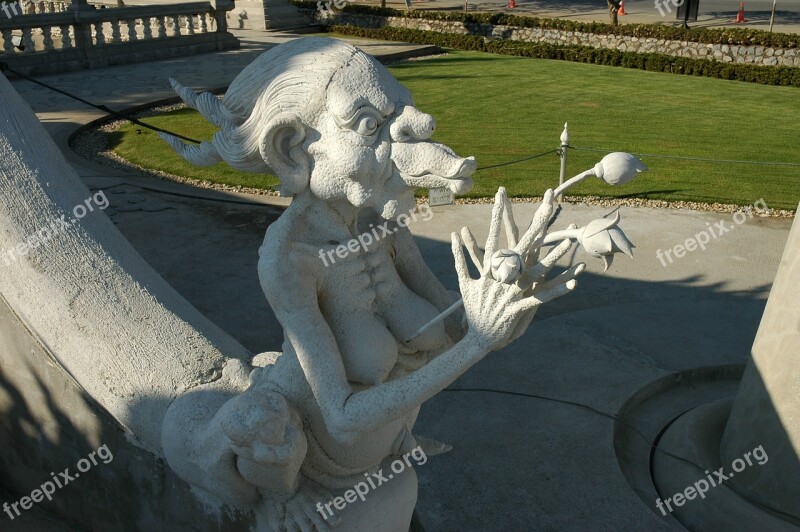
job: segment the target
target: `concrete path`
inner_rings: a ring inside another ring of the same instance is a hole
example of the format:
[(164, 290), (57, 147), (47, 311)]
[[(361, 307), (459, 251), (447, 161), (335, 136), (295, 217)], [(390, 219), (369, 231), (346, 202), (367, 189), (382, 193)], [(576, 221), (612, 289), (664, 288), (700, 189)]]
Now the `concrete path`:
[[(584, 407), (502, 393), (537, 394), (559, 401), (577, 402), (614, 417), (629, 398), (654, 380), (688, 369), (745, 363), (788, 232), (788, 219), (754, 219), (737, 226), (729, 216), (695, 212), (625, 209), (622, 225), (637, 247), (634, 259), (619, 257), (605, 274), (600, 261), (579, 252), (558, 266), (564, 268), (576, 261), (588, 262), (575, 293), (543, 307), (526, 336), (475, 366), (450, 388), (495, 390), (442, 393), (424, 406), (416, 429), (419, 433), (453, 445), (455, 450), (418, 468), (421, 481), (420, 516), (428, 531), (496, 530), (654, 530), (669, 527), (633, 492), (620, 471), (614, 445), (615, 422)], [(257, 251), (266, 228), (281, 212), (273, 207), (186, 198), (125, 185), (107, 190), (112, 205), (109, 214), (133, 245), (191, 303), (254, 352), (280, 349), (283, 336), (260, 290), (256, 273)], [(456, 289), (448, 234), (467, 224), (482, 242), (491, 212), (488, 205), (435, 207), (433, 219), (411, 225), (427, 262), (449, 288)], [(705, 251), (697, 250), (664, 267), (656, 256), (657, 249), (667, 250), (707, 228), (708, 221), (735, 228), (711, 242)], [(555, 225), (558, 229), (573, 221), (581, 225), (605, 213), (600, 207), (566, 206)], [(516, 204), (520, 225), (527, 225), (536, 205)]]
[[(730, 216), (695, 212), (624, 208), (622, 226), (636, 246), (636, 258), (619, 257), (605, 275), (599, 260), (577, 253), (563, 260), (560, 268), (583, 259), (589, 263), (576, 292), (544, 307), (527, 334), (508, 348), (488, 356), (451, 387), (424, 406), (416, 431), (454, 445), (454, 450), (420, 465), (420, 518), (428, 531), (507, 530), (664, 530), (679, 527), (637, 496), (622, 474), (614, 446), (615, 426), (613, 419), (626, 401), (649, 383), (680, 370), (745, 363), (791, 223), (784, 219), (754, 219), (737, 226)], [(254, 352), (280, 350), (282, 333), (258, 286), (256, 260), (265, 228), (282, 212), (265, 198), (201, 190), (101, 167), (80, 158), (64, 150), (90, 187), (105, 189), (112, 205), (106, 212), (147, 261), (191, 303)], [(169, 97), (169, 74), (194, 87), (223, 87), (266, 44), (253, 35), (254, 42), (235, 52), (47, 77), (47, 81), (88, 98), (121, 109)], [(484, 240), (491, 208), (487, 205), (435, 207), (432, 220), (411, 225), (427, 262), (448, 287), (456, 288), (448, 234), (465, 224)], [(100, 114), (22, 81), (16, 85), (63, 147), (71, 133)], [(700, 249), (663, 266), (655, 252), (670, 249), (719, 221), (735, 228)], [(572, 222), (582, 224), (606, 213), (597, 207), (566, 205), (554, 227), (561, 228)], [(527, 225), (536, 206), (515, 203), (519, 225)]]

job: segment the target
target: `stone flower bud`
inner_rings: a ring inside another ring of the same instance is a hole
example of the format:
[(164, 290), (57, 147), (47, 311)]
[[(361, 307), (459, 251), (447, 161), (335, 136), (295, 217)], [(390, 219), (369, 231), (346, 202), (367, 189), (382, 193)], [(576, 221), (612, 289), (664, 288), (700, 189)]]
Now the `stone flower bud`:
[(514, 251), (506, 249), (500, 249), (492, 254), (490, 261), (491, 274), (493, 278), (499, 282), (507, 284), (512, 284), (518, 279), (522, 272), (523, 266), (522, 258)]
[(607, 183), (613, 185), (622, 185), (632, 180), (641, 172), (648, 170), (647, 166), (642, 163), (639, 159), (631, 154), (623, 152), (614, 152), (605, 156), (600, 162), (595, 165), (594, 171), (596, 176), (602, 179)]

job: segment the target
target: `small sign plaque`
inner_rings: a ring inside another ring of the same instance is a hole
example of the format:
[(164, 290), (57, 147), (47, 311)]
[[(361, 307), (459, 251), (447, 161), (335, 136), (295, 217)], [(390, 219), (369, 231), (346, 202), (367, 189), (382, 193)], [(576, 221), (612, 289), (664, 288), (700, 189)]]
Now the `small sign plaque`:
[(443, 188), (433, 188), (429, 189), (429, 203), (431, 207), (445, 205), (449, 205), (454, 203), (454, 193), (450, 189), (442, 187)]

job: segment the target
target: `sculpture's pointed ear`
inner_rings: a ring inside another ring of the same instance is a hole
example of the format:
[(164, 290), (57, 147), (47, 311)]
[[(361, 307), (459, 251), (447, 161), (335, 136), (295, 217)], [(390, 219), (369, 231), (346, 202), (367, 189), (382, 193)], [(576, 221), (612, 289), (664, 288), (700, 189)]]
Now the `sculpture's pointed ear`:
[(297, 114), (289, 112), (283, 112), (274, 117), (267, 125), (261, 137), (259, 148), (262, 158), (281, 180), (280, 190), (283, 196), (292, 196), (305, 189), (308, 185), (310, 177), (311, 161), (309, 156), (303, 148), (303, 142), (306, 137), (306, 126)]

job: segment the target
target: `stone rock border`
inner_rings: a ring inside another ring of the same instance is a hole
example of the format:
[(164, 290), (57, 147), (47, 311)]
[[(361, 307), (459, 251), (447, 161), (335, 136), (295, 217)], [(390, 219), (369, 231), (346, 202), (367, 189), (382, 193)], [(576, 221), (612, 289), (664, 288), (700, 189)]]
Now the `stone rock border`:
[[(123, 120), (111, 120), (95, 127), (87, 129), (75, 136), (70, 145), (74, 152), (83, 157), (103, 165), (127, 171), (132, 171), (161, 179), (206, 189), (276, 197), (280, 196), (278, 191), (227, 185), (167, 173), (139, 166), (117, 155), (106, 143), (105, 134), (116, 130), (127, 122)], [(724, 213), (732, 213), (742, 210), (742, 206), (730, 204), (683, 201), (673, 202), (640, 198), (608, 198), (596, 196), (565, 196), (565, 201), (574, 204), (584, 204), (612, 208), (620, 206), (637, 208), (680, 209)], [(184, 103), (155, 107), (135, 115), (136, 118), (151, 116), (179, 109), (185, 108)], [(795, 212), (787, 210), (775, 209), (764, 211), (756, 209), (755, 214), (762, 217), (795, 218)], [(454, 204), (490, 204), (494, 202), (494, 196), (483, 198), (457, 198)], [(510, 198), (512, 202), (525, 203), (536, 203), (542, 200), (542, 196)], [(417, 204), (427, 204), (427, 197), (417, 197)]]

